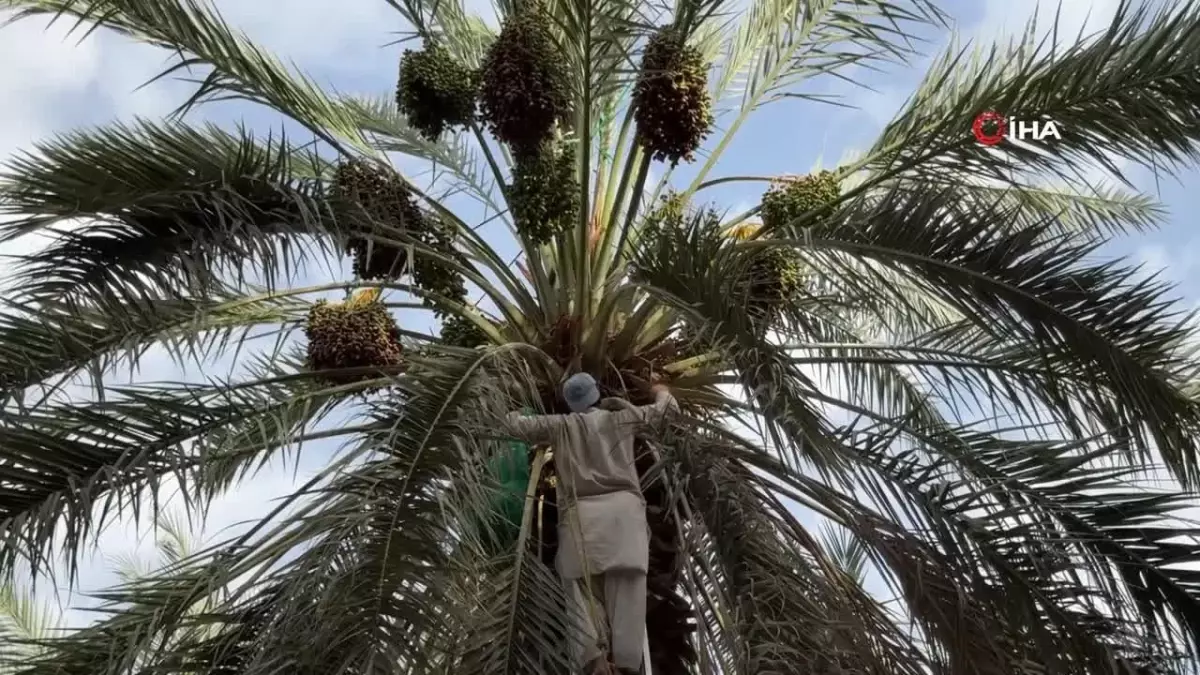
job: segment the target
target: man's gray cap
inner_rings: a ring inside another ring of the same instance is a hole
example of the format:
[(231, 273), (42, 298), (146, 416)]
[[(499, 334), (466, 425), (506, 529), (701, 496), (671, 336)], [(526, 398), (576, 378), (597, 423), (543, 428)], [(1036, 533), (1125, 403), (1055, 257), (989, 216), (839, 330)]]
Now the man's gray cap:
[(566, 380), (562, 388), (563, 397), (573, 412), (584, 412), (597, 403), (600, 398), (600, 393), (595, 379), (587, 373), (577, 373)]

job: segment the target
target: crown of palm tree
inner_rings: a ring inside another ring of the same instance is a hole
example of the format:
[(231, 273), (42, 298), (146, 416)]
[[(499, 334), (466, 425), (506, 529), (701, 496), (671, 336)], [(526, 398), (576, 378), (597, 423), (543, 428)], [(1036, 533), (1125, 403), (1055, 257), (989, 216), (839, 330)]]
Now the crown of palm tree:
[[(1196, 367), (1187, 324), (1161, 284), (1093, 255), (1110, 235), (1155, 226), (1163, 211), (1135, 192), (1040, 188), (1116, 158), (1164, 171), (1195, 161), (1200, 134), (1200, 3), (1183, 0), (1164, 10), (1123, 4), (1109, 28), (1072, 47), (1049, 50), (1032, 38), (984, 51), (951, 47), (859, 160), (804, 178), (718, 175), (724, 150), (756, 109), (803, 97), (805, 83), (855, 65), (877, 67), (912, 55), (910, 34), (945, 18), (928, 0), (680, 0), (671, 8), (628, 0), (498, 1), (499, 32), (454, 0), (387, 0), (424, 44), (403, 57), (400, 91), (375, 98), (332, 94), (232, 29), (202, 0), (0, 0), (18, 18), (58, 15), (170, 50), (170, 74), (191, 66), (208, 70), (177, 118), (81, 130), (43, 141), (0, 171), (0, 242), (41, 231), (52, 243), (20, 260), (0, 318), (0, 570), (46, 569), (57, 552), (74, 564), (114, 506), (149, 507), (168, 477), (200, 506), (291, 447), (333, 439), (345, 449), (250, 531), (104, 594), (113, 612), (12, 665), (20, 675), (122, 675), (160, 670), (245, 675), (276, 673), (569, 673), (563, 589), (550, 563), (557, 545), (553, 449), (515, 449), (496, 435), (495, 416), (517, 409), (561, 410), (556, 384), (573, 371), (593, 372), (605, 393), (645, 402), (650, 381), (669, 381), (687, 413), (677, 427), (640, 440), (640, 465), (653, 537), (647, 618), (652, 673), (1158, 673), (1191, 671), (1200, 651), (1200, 547), (1176, 520), (1200, 474)], [(156, 345), (182, 357), (237, 356), (234, 376), (115, 388), (99, 376)], [(188, 109), (231, 97), (263, 106), (302, 126), (316, 142), (187, 122)], [(1050, 117), (1070, 131), (1052, 147), (977, 144), (970, 123), (985, 108), (1023, 119)], [(494, 459), (524, 454), (532, 480), (515, 488), (521, 521), (496, 524)], [(354, 258), (354, 277), (299, 288), (286, 272), (302, 261)], [(763, 204), (731, 218), (706, 195), (731, 181), (764, 184)], [(396, 154), (437, 164), (438, 179), (423, 187), (394, 166)], [(80, 402), (54, 392), (83, 375), (104, 395)], [(432, 338), (401, 319), (432, 312), (443, 328)], [(1177, 485), (1154, 493), (1137, 483), (1147, 469)], [(225, 589), (205, 612), (190, 611), (216, 589)], [(693, 162), (691, 180), (677, 181), (676, 166)]]

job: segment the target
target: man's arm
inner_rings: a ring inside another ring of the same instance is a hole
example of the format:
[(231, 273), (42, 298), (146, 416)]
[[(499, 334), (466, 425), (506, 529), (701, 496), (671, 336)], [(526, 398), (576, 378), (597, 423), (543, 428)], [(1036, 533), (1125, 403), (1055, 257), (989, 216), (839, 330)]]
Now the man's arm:
[(503, 434), (531, 444), (552, 443), (556, 430), (563, 424), (563, 415), (527, 415), (521, 412), (511, 412), (501, 420), (501, 429)]
[(618, 424), (635, 424), (643, 426), (660, 422), (665, 418), (678, 412), (679, 408), (677, 401), (666, 386), (661, 384), (656, 384), (651, 389), (655, 396), (655, 403), (641, 406), (631, 406), (615, 414)]

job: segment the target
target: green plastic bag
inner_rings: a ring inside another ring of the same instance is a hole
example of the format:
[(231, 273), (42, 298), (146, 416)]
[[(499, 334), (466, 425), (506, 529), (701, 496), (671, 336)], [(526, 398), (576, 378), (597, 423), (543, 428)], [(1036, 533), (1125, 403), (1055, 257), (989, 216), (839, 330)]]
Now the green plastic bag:
[[(491, 497), (487, 509), (488, 527), (484, 528), (489, 543), (499, 551), (509, 551), (517, 544), (524, 514), (526, 494), (530, 480), (529, 446), (525, 443), (511, 440), (505, 450), (488, 461), (489, 474), (500, 484)], [(524, 410), (526, 416), (532, 413), (528, 410)]]

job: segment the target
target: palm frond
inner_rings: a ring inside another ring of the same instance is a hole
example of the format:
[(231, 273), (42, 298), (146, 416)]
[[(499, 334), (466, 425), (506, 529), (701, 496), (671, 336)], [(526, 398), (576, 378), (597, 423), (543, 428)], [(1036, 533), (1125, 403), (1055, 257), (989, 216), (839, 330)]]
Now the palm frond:
[(727, 443), (711, 438), (704, 442), (693, 438), (687, 455), (676, 459), (682, 463), (692, 499), (701, 515), (724, 575), (722, 587), (736, 634), (742, 642), (737, 672), (778, 672), (798, 666), (819, 672), (842, 669), (867, 673), (920, 673), (927, 665), (871, 597), (841, 575), (823, 553), (818, 542), (801, 528), (790, 528), (767, 494), (748, 470), (729, 455)]
[(383, 0), (399, 12), (409, 26), (413, 27), (415, 36), (433, 36), (453, 54), (458, 60), (472, 68), (477, 68), (482, 61), (487, 48), (496, 35), (479, 15), (469, 13), (462, 0), (450, 0), (427, 3), (422, 0)]
[(237, 553), (226, 551), (218, 555), (208, 554), (150, 576), (95, 595), (104, 603), (98, 611), (104, 616), (98, 622), (53, 636), (41, 637), (21, 643), (38, 649), (37, 654), (22, 661), (12, 672), (28, 675), (47, 672), (70, 673), (118, 673), (141, 672), (147, 663), (147, 655), (175, 641), (187, 632), (185, 619), (191, 609), (247, 571)]
[(168, 566), (177, 565), (190, 558), (197, 552), (197, 543), (193, 538), (193, 528), (186, 513), (176, 511), (160, 514), (154, 523), (159, 533), (155, 544), (162, 558), (162, 563)]
[[(187, 287), (209, 290), (219, 285), (220, 272), (243, 274), (243, 263), (253, 259), (264, 280), (270, 281), (303, 257), (304, 247), (328, 247), (323, 237), (336, 231), (324, 200), (324, 187), (312, 177), (325, 175), (327, 163), (311, 151), (294, 149), (284, 136), (260, 140), (244, 129), (234, 134), (217, 128), (143, 122), (66, 134), (10, 161), (0, 180), (0, 203), (4, 213), (16, 216), (2, 230), (5, 240), (41, 230), (53, 239), (47, 247), (24, 258), (18, 266), (22, 281), (13, 288), (14, 297), (51, 297), (73, 299), (139, 298)], [(279, 235), (312, 235), (308, 243)], [(50, 226), (70, 220), (76, 226), (48, 230)]]
[(228, 349), (239, 350), (251, 337), (254, 328), (297, 321), (309, 306), (290, 297), (267, 294), (252, 296), (212, 294), (205, 298), (146, 298), (141, 302), (112, 302), (99, 306), (60, 302), (48, 299), (33, 303), (10, 302), (8, 311), (0, 319), (0, 382), (9, 397), (53, 377), (64, 383), (85, 368), (104, 373), (124, 363), (134, 367), (151, 346), (163, 347), (181, 361), (187, 359), (203, 362), (211, 353)]
[[(1157, 228), (1165, 222), (1167, 214), (1165, 208), (1151, 197), (1116, 186), (1090, 186), (1080, 189), (1039, 187), (1031, 185), (997, 185), (975, 184), (958, 181), (953, 185), (943, 183), (946, 189), (956, 189), (961, 193), (956, 205), (963, 218), (971, 218), (973, 213), (992, 208), (1000, 208), (1013, 214), (1015, 226), (1048, 224), (1052, 235), (1081, 235), (1099, 239), (1130, 233), (1143, 233)], [(905, 190), (904, 181), (889, 181), (879, 186), (885, 193), (890, 189)]]
[(59, 621), (60, 617), (51, 607), (38, 600), (31, 589), (10, 583), (0, 585), (0, 673), (7, 674), (15, 670), (15, 664), (36, 654), (36, 649), (31, 645), (31, 641), (45, 638)]
[[(1186, 493), (1148, 490), (1131, 481), (1132, 471), (1107, 466), (1103, 459), (1116, 449), (1094, 441), (1003, 441), (990, 434), (961, 429), (920, 439), (918, 443), (938, 448), (939, 459), (927, 460), (895, 447), (890, 433), (882, 437), (867, 429), (857, 444), (868, 456), (865, 473), (881, 474), (889, 485), (864, 475), (864, 484), (875, 486), (874, 502), (908, 531), (902, 535), (896, 527), (861, 521), (852, 528), (901, 580), (923, 567), (931, 574), (971, 589), (970, 598), (953, 601), (985, 632), (974, 639), (1001, 660), (1026, 659), (1088, 673), (1113, 658), (1128, 660), (1196, 658), (1198, 611), (1194, 574), (1175, 566), (1200, 555), (1193, 528), (1173, 523), (1189, 502)], [(908, 585), (905, 594), (917, 615), (929, 611), (912, 603), (927, 600), (936, 603), (937, 588), (919, 589)], [(966, 648), (970, 641), (944, 632), (937, 637), (946, 649)], [(945, 631), (942, 619), (926, 615), (926, 619)], [(929, 532), (921, 543), (914, 538), (914, 529)], [(996, 633), (995, 617), (1010, 625)], [(903, 511), (886, 505), (900, 503), (912, 505)]]
[(537, 557), (531, 526), (533, 511), (528, 509), (523, 534), (515, 552), (490, 561), (484, 566), (459, 568), (455, 577), (472, 582), (468, 587), (477, 589), (471, 601), (476, 602), (478, 608), (465, 622), (463, 634), (483, 638), (464, 649), (458, 666), (467, 672), (492, 673), (528, 672), (533, 673), (568, 672), (572, 667), (570, 642), (573, 638), (569, 629), (574, 618), (566, 597), (563, 580)]
[(868, 561), (868, 553), (862, 542), (851, 535), (847, 530), (825, 523), (822, 532), (824, 547), (830, 554), (831, 558), (841, 571), (860, 585), (864, 584)]
[(108, 563), (120, 583), (129, 584), (145, 577), (152, 572), (148, 564), (137, 555), (133, 553), (123, 553), (110, 557)]
[[(322, 418), (336, 402), (373, 383), (369, 380), (355, 385), (324, 385), (318, 375), (297, 372), (282, 359), (268, 361), (262, 372), (276, 375), (233, 385), (166, 385), (110, 389), (102, 400), (85, 404), (58, 403), (23, 412), (6, 412), (0, 415), (0, 434), (7, 449), (3, 462), (7, 483), (0, 495), (0, 568), (9, 571), (23, 557), (37, 570), (50, 563), (49, 553), (57, 548), (66, 559), (73, 578), (78, 554), (117, 511), (130, 510), (136, 515), (147, 502), (155, 513), (161, 503), (159, 489), (167, 478), (175, 479), (192, 495), (206, 501), (265, 460), (268, 453), (308, 439), (307, 426)], [(354, 428), (341, 428), (333, 434), (351, 434)]]
[(871, 260), (919, 279), (928, 292), (954, 305), (966, 320), (937, 330), (922, 345), (970, 351), (960, 339), (978, 334), (960, 332), (967, 326), (987, 334), (992, 349), (1006, 343), (1022, 367), (1030, 366), (1044, 370), (1034, 383), (1041, 402), (1067, 424), (1081, 425), (1078, 404), (1089, 422), (1130, 438), (1133, 450), (1146, 454), (1152, 442), (1174, 471), (1185, 481), (1195, 480), (1195, 451), (1185, 433), (1176, 434), (1158, 422), (1169, 417), (1189, 427), (1197, 415), (1193, 404), (1178, 390), (1182, 379), (1189, 375), (1192, 365), (1179, 357), (1178, 346), (1190, 332), (1179, 316), (1173, 316), (1162, 284), (1137, 280), (1133, 268), (1087, 261), (1098, 244), (1047, 235), (1048, 226), (1012, 229), (1011, 214), (995, 210), (967, 225), (940, 207), (952, 194), (934, 191), (915, 201), (910, 191), (847, 213), (844, 224), (795, 244), (813, 253), (812, 262), (845, 288), (859, 283), (883, 303), (895, 296), (869, 278), (859, 279), (821, 251), (835, 251)]
[(498, 216), (507, 210), (498, 203), (498, 187), (491, 172), (481, 165), (477, 155), (462, 136), (433, 143), (411, 128), (389, 100), (384, 98), (347, 97), (340, 100), (358, 115), (363, 130), (373, 137), (373, 146), (385, 152), (401, 154), (428, 161), (440, 169), (446, 169), (455, 180), (444, 187), (448, 193), (465, 192), (489, 209), (490, 213)]
[(369, 424), (357, 434), (356, 455), (364, 458), (320, 490), (329, 499), (311, 504), (285, 533), (260, 549), (270, 565), (283, 563), (300, 541), (313, 543), (269, 579), (278, 593), (273, 620), (257, 633), (254, 650), (245, 657), (244, 673), (265, 673), (304, 663), (323, 663), (330, 672), (361, 672), (378, 663), (400, 663), (413, 672), (426, 672), (431, 660), (448, 658), (457, 617), (449, 613), (448, 550), (451, 540), (438, 495), (466, 456), (450, 441), (464, 429), (460, 406), (481, 392), (472, 384), (493, 356), (483, 352), (468, 360), (435, 355), (413, 357), (408, 373), (395, 381), (395, 390), (369, 406)]
[[(855, 334), (836, 323), (823, 321), (827, 315), (837, 319), (836, 307), (827, 314), (823, 312), (827, 299), (817, 288), (810, 293), (803, 291), (784, 309), (787, 318), (770, 323), (757, 311), (745, 280), (756, 255), (723, 235), (716, 220), (697, 211), (681, 227), (661, 229), (648, 233), (634, 261), (635, 278), (648, 284), (659, 301), (674, 308), (703, 341), (711, 341), (711, 348), (727, 356), (726, 365), (758, 414), (763, 416), (772, 430), (772, 440), (777, 451), (789, 453), (792, 467), (808, 460), (825, 469), (840, 464), (838, 449), (826, 442), (831, 426), (813, 396), (824, 389), (799, 368), (793, 342), (780, 343), (769, 334), (785, 327), (785, 341), (804, 330), (811, 337), (839, 334), (839, 339), (850, 339)], [(891, 391), (895, 398), (919, 406), (925, 397), (902, 379), (893, 381), (901, 387)], [(931, 409), (929, 416), (936, 420), (940, 415)], [(788, 329), (783, 324), (790, 322), (796, 327)]]
[(936, 4), (925, 0), (870, 0), (863, 2), (784, 0), (754, 0), (741, 24), (727, 42), (727, 48), (721, 59), (715, 89), (718, 100), (740, 94), (740, 102), (723, 136), (691, 183), (688, 193), (697, 189), (751, 113), (767, 103), (792, 98), (825, 101), (827, 97), (796, 91), (799, 84), (826, 75), (838, 77), (838, 71), (849, 67), (876, 68), (888, 62), (901, 61), (916, 53), (911, 34), (924, 26), (944, 25), (946, 17)]

